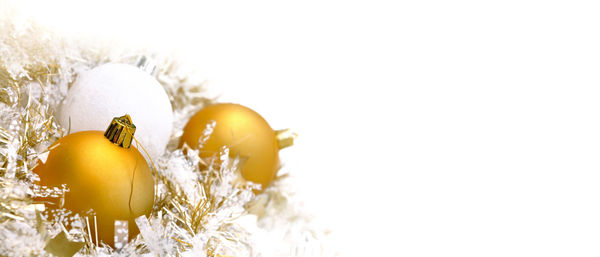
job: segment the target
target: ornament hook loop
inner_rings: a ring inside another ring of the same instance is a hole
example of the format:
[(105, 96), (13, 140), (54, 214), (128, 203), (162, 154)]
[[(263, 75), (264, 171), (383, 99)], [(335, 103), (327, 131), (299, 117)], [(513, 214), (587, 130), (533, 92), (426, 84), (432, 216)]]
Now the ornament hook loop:
[(127, 113), (123, 116), (119, 117), (114, 117), (109, 126), (105, 132), (104, 136), (109, 140), (115, 144), (127, 149), (131, 147), (131, 143), (136, 129), (135, 125), (132, 122), (131, 118)]

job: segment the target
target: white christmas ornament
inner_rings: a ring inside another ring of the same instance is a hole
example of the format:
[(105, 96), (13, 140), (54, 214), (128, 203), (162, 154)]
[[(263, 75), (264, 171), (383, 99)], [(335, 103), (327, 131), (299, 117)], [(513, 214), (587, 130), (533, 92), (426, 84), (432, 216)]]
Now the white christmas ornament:
[(80, 74), (69, 90), (67, 96), (59, 108), (57, 117), (59, 123), (65, 128), (70, 128), (70, 133), (89, 130), (105, 130), (106, 125), (115, 117), (129, 114), (136, 126), (135, 137), (148, 152), (151, 157), (155, 159), (162, 155), (169, 140), (172, 131), (173, 117), (172, 108), (168, 96), (163, 88), (154, 77), (149, 74), (155, 68), (143, 57), (137, 67), (132, 65), (111, 63), (102, 65)]

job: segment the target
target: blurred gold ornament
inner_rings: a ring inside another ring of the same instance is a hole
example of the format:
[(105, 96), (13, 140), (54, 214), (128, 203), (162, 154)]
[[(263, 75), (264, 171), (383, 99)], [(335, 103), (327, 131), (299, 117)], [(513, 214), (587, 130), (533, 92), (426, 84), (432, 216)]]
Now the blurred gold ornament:
[[(269, 125), (264, 118), (254, 111), (241, 105), (228, 103), (221, 103), (205, 107), (193, 116), (184, 128), (180, 143), (180, 147), (185, 143), (192, 148), (196, 149), (200, 148), (200, 158), (218, 157), (219, 152), (223, 146), (228, 146), (230, 157), (241, 157), (241, 173), (245, 179), (262, 185), (262, 190), (266, 188), (275, 177), (279, 167), (279, 149), (292, 145), (295, 135), (288, 130), (275, 131)], [(215, 123), (212, 132), (206, 140), (205, 129), (210, 127), (213, 120)]]
[[(130, 147), (135, 129), (129, 116), (114, 118), (106, 132), (96, 131), (84, 131), (71, 134), (64, 137), (55, 142), (52, 146), (46, 162), (37, 166), (34, 170), (40, 177), (40, 185), (52, 187), (66, 184), (69, 190), (65, 195), (64, 202), (64, 207), (78, 213), (84, 213), (92, 209), (97, 219), (97, 232), (93, 223), (90, 227), (91, 234), (97, 234), (99, 239), (108, 245), (113, 245), (115, 220), (127, 220), (129, 224), (129, 234), (132, 239), (138, 232), (134, 219), (142, 215), (147, 215), (151, 212), (154, 201), (154, 181), (149, 167), (144, 158), (136, 148)], [(56, 199), (43, 198), (38, 200), (49, 201), (55, 203), (56, 207), (60, 207)]]

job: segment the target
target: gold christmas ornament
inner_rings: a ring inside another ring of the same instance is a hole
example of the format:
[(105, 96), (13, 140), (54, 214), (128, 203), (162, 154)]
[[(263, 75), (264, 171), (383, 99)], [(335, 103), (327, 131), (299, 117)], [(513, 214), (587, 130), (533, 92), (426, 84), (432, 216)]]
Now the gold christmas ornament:
[[(250, 181), (261, 184), (263, 191), (275, 177), (279, 166), (279, 158), (278, 153), (280, 149), (292, 145), (295, 135), (288, 130), (274, 131), (263, 117), (254, 111), (242, 105), (227, 103), (221, 103), (208, 106), (202, 109), (191, 118), (184, 128), (180, 143), (180, 147), (185, 143), (192, 148), (200, 150), (200, 158), (214, 158), (214, 162), (218, 160), (218, 155), (223, 146), (228, 146), (230, 157), (238, 157), (242, 160), (241, 165), (241, 173), (244, 178)], [(210, 135), (206, 140), (205, 129), (215, 122)]]
[[(65, 184), (69, 189), (64, 198), (64, 207), (74, 212), (85, 214), (91, 209), (97, 218), (97, 232), (94, 223), (90, 224), (90, 230), (92, 235), (98, 234), (98, 240), (113, 246), (115, 220), (128, 220), (129, 238), (133, 238), (138, 232), (134, 219), (142, 215), (147, 215), (151, 212), (154, 201), (154, 181), (149, 167), (144, 158), (136, 148), (130, 146), (135, 129), (128, 114), (118, 118), (114, 118), (106, 132), (98, 131), (84, 131), (71, 134), (60, 139), (51, 146), (51, 150), (45, 163), (37, 166), (34, 170), (40, 177), (40, 184), (44, 186), (55, 187)], [(56, 208), (60, 204), (54, 199), (37, 199), (52, 202)]]

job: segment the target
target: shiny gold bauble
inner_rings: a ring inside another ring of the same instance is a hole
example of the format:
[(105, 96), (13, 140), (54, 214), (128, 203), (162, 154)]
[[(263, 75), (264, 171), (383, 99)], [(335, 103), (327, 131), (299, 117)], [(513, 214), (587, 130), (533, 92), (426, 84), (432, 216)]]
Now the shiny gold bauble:
[(223, 146), (228, 146), (230, 157), (239, 157), (242, 163), (241, 174), (245, 179), (262, 185), (262, 189), (266, 188), (275, 177), (279, 166), (279, 158), (278, 154), (280, 147), (277, 136), (277, 132), (272, 129), (262, 116), (254, 111), (241, 105), (228, 103), (221, 103), (205, 107), (193, 116), (184, 128), (180, 143), (180, 147), (184, 143), (193, 148), (198, 148), (200, 138), (210, 122), (215, 121), (215, 126), (210, 136), (200, 149), (200, 157), (205, 158), (215, 157), (214, 161), (218, 160), (219, 152)]
[[(139, 233), (134, 219), (142, 215), (148, 215), (152, 210), (154, 199), (154, 184), (151, 172), (144, 158), (135, 147), (125, 148), (112, 142), (100, 131), (85, 131), (71, 134), (60, 139), (51, 146), (51, 150), (45, 163), (38, 166), (33, 170), (39, 175), (41, 185), (53, 187), (65, 184), (69, 190), (65, 195), (64, 202), (64, 207), (72, 211), (83, 215), (91, 209), (97, 218), (98, 236), (100, 240), (109, 245), (114, 245), (114, 220), (127, 220), (129, 224), (129, 237), (132, 238)], [(95, 226), (92, 219), (90, 226), (94, 238), (95, 232)], [(48, 201), (52, 199), (36, 199)], [(52, 200), (57, 203), (56, 199)]]

